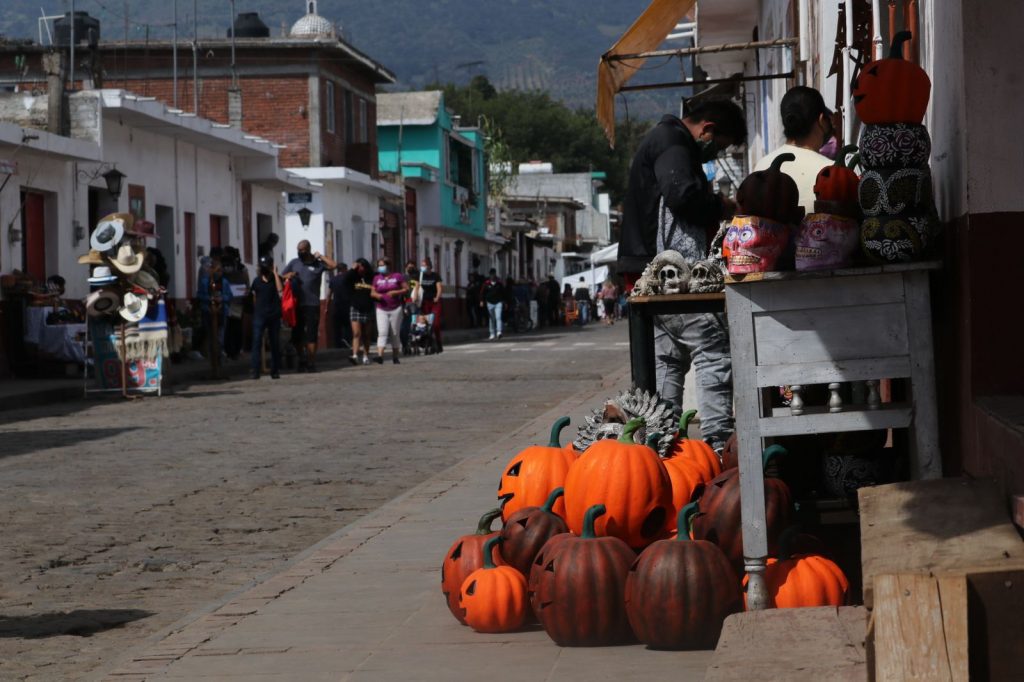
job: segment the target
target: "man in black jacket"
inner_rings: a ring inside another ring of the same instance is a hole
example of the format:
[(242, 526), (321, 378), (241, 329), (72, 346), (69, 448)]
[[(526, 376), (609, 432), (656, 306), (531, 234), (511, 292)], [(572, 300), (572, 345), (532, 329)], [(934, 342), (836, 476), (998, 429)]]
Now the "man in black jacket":
[[(668, 114), (643, 138), (631, 166), (619, 250), (618, 270), (631, 282), (657, 253), (668, 248), (679, 251), (691, 263), (706, 257), (709, 239), (715, 234), (721, 220), (730, 218), (736, 207), (730, 199), (713, 193), (702, 165), (730, 145), (744, 143), (747, 134), (744, 112), (732, 101), (715, 100), (698, 103), (682, 120)], [(732, 415), (731, 362), (727, 327), (723, 314), (658, 315), (655, 324), (657, 390), (662, 396), (681, 411), (684, 378), (692, 363), (696, 371), (697, 399), (703, 438), (719, 452), (733, 430)]]

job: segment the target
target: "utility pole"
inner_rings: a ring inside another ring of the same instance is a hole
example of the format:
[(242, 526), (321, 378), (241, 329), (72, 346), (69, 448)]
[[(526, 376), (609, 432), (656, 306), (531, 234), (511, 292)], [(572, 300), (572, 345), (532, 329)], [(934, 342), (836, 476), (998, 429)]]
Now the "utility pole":
[(71, 90), (73, 91), (75, 87), (75, 47), (76, 37), (75, 30), (76, 18), (75, 9), (76, 7), (75, 0), (71, 0), (70, 6), (71, 10), (70, 43), (70, 65), (69, 69)]
[(197, 0), (193, 0), (193, 38), (192, 43), (193, 65), (193, 112), (197, 117), (199, 114), (199, 100), (198, 77), (198, 35), (197, 4)]
[(173, 63), (172, 68), (173, 90), (173, 107), (178, 109), (178, 59), (177, 44), (178, 40), (177, 35), (178, 20), (177, 9), (177, 0), (173, 0), (173, 34), (172, 57)]

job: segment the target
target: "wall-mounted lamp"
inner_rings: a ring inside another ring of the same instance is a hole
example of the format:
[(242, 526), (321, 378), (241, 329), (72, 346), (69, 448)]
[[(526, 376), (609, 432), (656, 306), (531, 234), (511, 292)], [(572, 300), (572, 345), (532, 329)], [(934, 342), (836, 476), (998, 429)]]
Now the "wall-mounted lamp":
[(11, 244), (15, 244), (21, 241), (22, 237), (22, 233), (21, 229), (10, 226), (8, 232), (8, 239)]
[(297, 211), (302, 227), (308, 228), (312, 214), (312, 211), (305, 206)]
[(115, 168), (111, 169), (101, 175), (106, 183), (108, 192), (114, 200), (118, 199), (122, 190), (122, 182), (126, 175), (122, 173)]
[(454, 243), (456, 253), (461, 253), (462, 250), (464, 245), (464, 241), (460, 239), (456, 239)]

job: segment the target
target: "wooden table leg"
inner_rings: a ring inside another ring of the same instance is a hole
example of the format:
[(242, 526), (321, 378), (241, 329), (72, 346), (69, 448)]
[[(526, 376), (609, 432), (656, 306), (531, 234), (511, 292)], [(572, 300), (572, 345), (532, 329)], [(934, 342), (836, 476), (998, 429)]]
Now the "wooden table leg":
[(649, 314), (639, 306), (630, 305), (629, 310), (629, 326), (632, 381), (634, 386), (653, 393), (656, 389), (655, 358), (653, 316)]

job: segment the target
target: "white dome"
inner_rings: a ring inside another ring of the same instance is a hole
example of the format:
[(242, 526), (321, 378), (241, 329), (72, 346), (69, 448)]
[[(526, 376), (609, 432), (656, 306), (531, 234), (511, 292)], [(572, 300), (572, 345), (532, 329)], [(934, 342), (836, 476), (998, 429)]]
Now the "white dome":
[(290, 33), (290, 37), (308, 37), (331, 36), (334, 34), (334, 27), (331, 22), (317, 14), (307, 14), (296, 22), (292, 27)]

